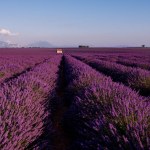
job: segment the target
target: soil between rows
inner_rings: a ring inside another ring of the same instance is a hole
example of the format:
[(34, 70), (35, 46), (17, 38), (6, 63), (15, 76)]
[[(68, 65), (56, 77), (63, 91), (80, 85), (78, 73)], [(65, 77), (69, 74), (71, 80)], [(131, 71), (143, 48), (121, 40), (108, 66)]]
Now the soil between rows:
[(67, 103), (67, 99), (65, 94), (66, 92), (67, 84), (65, 72), (65, 62), (64, 57), (63, 55), (59, 70), (58, 88), (56, 89), (57, 101), (55, 103), (54, 110), (52, 116), (52, 125), (54, 130), (54, 134), (52, 138), (52, 144), (53, 150), (66, 150), (70, 149), (70, 148), (72, 141), (72, 137), (69, 132), (65, 128), (63, 124), (63, 118), (69, 107), (69, 105)]

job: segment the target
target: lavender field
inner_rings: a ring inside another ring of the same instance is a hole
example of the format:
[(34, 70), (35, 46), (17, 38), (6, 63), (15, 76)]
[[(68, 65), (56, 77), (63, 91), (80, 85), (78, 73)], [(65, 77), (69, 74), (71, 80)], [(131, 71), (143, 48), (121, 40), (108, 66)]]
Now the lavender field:
[(117, 48), (83, 49), (67, 48), (63, 49), (63, 54), (57, 54), (55, 49), (25, 49), (0, 49), (0, 150), (149, 150), (150, 148), (150, 49), (143, 48)]

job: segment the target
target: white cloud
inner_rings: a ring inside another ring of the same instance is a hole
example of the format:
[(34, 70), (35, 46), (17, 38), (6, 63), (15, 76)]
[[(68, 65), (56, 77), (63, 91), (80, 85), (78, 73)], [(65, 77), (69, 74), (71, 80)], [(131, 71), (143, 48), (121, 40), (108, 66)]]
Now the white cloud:
[(9, 30), (0, 28), (0, 35), (7, 36), (15, 36), (19, 34), (17, 33), (13, 33), (10, 31)]

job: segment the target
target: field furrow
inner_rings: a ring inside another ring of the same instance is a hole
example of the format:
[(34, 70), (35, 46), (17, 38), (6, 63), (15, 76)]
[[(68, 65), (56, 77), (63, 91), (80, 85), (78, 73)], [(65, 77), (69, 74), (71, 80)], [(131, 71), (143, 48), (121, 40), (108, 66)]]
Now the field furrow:
[(67, 111), (69, 107), (69, 105), (67, 99), (68, 99), (66, 95), (67, 84), (66, 75), (65, 66), (64, 57), (62, 57), (61, 63), (59, 69), (59, 74), (57, 82), (56, 94), (54, 99), (51, 104), (52, 112), (52, 125), (54, 132), (51, 138), (52, 140), (52, 150), (69, 150), (72, 142), (72, 137), (69, 132), (69, 130), (64, 127), (63, 119), (65, 114)]

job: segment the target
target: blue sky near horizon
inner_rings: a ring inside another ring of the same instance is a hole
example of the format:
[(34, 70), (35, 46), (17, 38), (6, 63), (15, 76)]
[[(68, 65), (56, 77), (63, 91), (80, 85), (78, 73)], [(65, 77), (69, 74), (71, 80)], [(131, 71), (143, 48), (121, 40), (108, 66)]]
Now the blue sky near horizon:
[(10, 35), (11, 36), (0, 34), (0, 40), (5, 40), (11, 41), (15, 43), (26, 44), (31, 43), (37, 41), (46, 41), (50, 42), (54, 46), (77, 46), (80, 44), (86, 44), (92, 46), (139, 46), (143, 44), (150, 46), (150, 0), (127, 0), (123, 1), (119, 0), (57, 0), (23, 0), (25, 1), (17, 0), (0, 0), (0, 29), (4, 29), (8, 30), (13, 33), (20, 33), (14, 36)]

